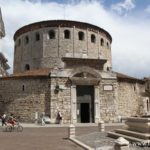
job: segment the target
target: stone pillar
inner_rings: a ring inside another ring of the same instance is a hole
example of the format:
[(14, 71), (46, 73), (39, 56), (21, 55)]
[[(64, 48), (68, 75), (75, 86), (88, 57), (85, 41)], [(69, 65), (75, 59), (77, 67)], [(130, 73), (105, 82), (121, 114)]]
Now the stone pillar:
[(76, 87), (77, 86), (73, 85), (71, 87), (71, 123), (76, 123), (77, 121), (77, 112), (76, 114), (77, 108), (77, 100), (76, 96), (77, 98), (76, 93)]
[(105, 126), (104, 121), (100, 120), (102, 121), (99, 121), (98, 125), (99, 131), (100, 132), (104, 132), (105, 130)]
[(100, 105), (99, 92), (99, 86), (95, 86), (95, 91), (94, 89), (95, 93), (94, 92), (95, 97), (94, 101), (95, 107), (95, 123), (99, 123), (100, 117)]
[(75, 126), (72, 124), (71, 123), (68, 129), (68, 138), (72, 138), (75, 137)]
[(35, 112), (35, 124), (38, 124), (38, 112)]
[(120, 137), (115, 141), (114, 150), (130, 150), (129, 146), (129, 142), (125, 139), (122, 137)]

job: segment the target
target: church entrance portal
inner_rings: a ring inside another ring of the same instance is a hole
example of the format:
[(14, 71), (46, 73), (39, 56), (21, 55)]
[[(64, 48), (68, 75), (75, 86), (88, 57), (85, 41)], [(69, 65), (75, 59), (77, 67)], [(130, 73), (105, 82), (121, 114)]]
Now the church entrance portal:
[(87, 123), (92, 122), (93, 124), (94, 120), (94, 87), (92, 86), (77, 86), (77, 122), (82, 123)]

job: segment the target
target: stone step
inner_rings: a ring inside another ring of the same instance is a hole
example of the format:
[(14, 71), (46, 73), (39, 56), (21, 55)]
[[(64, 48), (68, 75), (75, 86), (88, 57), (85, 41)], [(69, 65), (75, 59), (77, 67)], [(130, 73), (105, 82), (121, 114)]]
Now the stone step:
[(150, 134), (149, 133), (145, 133), (137, 132), (129, 130), (121, 129), (116, 129), (115, 132), (121, 134), (133, 137), (142, 139), (146, 140), (150, 140)]
[(127, 129), (129, 130), (133, 130), (134, 131), (146, 133), (150, 132), (150, 123), (149, 122), (145, 123), (147, 122), (143, 123), (145, 122), (133, 122), (135, 123), (128, 121), (127, 120), (125, 124), (127, 125)]
[(110, 137), (115, 138), (122, 137), (130, 141), (137, 142), (139, 142), (136, 144), (140, 143), (144, 145), (149, 145), (150, 144), (150, 140), (146, 140), (138, 138), (133, 137), (126, 135), (118, 133), (113, 132), (109, 132), (106, 134)]

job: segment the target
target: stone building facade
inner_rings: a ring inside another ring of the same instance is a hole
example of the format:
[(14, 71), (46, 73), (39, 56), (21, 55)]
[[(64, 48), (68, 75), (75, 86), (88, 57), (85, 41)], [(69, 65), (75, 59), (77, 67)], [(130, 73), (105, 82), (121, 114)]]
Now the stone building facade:
[(24, 121), (34, 121), (36, 112), (41, 113), (43, 112), (55, 121), (57, 114), (59, 110), (63, 117), (63, 123), (96, 123), (101, 119), (107, 122), (116, 122), (119, 116), (130, 116), (143, 114), (145, 110), (145, 104), (144, 99), (148, 97), (145, 93), (145, 80), (141, 80), (118, 73), (112, 71), (111, 48), (112, 37), (108, 32), (101, 28), (91, 24), (81, 22), (64, 20), (53, 20), (49, 21), (46, 21), (34, 23), (20, 28), (14, 35), (15, 46), (14, 55), (14, 73), (8, 77), (4, 77), (0, 79), (0, 106), (1, 112), (5, 111), (11, 113), (13, 113)]

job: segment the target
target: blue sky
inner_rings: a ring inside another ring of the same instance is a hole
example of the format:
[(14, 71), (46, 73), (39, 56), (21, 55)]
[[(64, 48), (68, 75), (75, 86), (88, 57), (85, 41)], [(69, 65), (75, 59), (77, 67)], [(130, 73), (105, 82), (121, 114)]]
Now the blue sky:
[(150, 76), (150, 68), (149, 70), (150, 62), (150, 42), (149, 38), (150, 34), (150, 0), (61, 0), (14, 0), (0, 0), (0, 6), (2, 10), (3, 18), (5, 25), (6, 35), (3, 41), (3, 46), (2, 51), (8, 59), (11, 69), (11, 73), (13, 69), (13, 59), (14, 47), (13, 36), (16, 31), (21, 27), (28, 24), (39, 21), (45, 20), (60, 19), (73, 20), (91, 23), (105, 29), (111, 34), (113, 39), (112, 46), (112, 54), (113, 70), (119, 72), (127, 74), (136, 77), (141, 78), (145, 77)]

